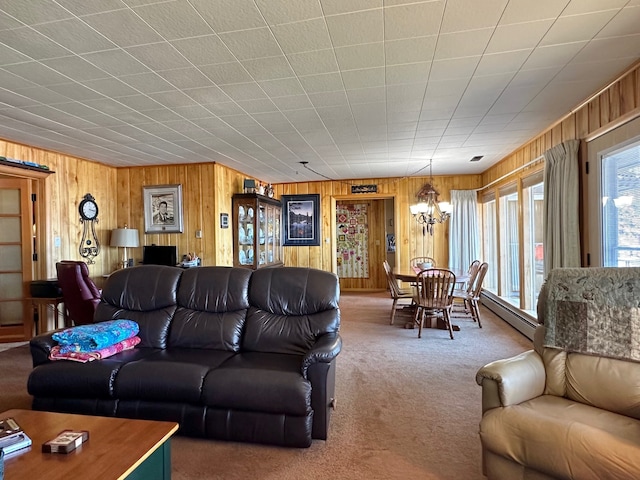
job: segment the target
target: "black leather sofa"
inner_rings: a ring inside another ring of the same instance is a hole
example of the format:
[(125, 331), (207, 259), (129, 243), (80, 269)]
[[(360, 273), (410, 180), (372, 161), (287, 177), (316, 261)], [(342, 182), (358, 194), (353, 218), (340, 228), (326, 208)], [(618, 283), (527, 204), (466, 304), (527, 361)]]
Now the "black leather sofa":
[(320, 270), (292, 267), (271, 268), (254, 271), (230, 267), (205, 267), (186, 269), (148, 265), (119, 270), (108, 278), (94, 317), (95, 322), (116, 319), (132, 319), (140, 325), (141, 343), (135, 348), (98, 361), (83, 363), (48, 360), (50, 348), (56, 344), (50, 333), (34, 337), (30, 343), (34, 368), (28, 379), (28, 391), (33, 397), (33, 409), (94, 415), (176, 421), (184, 435), (235, 441), (264, 443), (292, 447), (309, 447), (313, 439), (326, 439), (334, 401), (336, 358), (341, 349), (338, 279), (334, 274)]

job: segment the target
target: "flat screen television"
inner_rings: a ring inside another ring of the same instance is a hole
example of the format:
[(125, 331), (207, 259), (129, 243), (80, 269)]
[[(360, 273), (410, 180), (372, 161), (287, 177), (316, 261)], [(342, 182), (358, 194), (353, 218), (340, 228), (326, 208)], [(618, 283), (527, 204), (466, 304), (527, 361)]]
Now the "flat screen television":
[(142, 264), (177, 266), (177, 246), (172, 246), (147, 245), (143, 247), (143, 257)]

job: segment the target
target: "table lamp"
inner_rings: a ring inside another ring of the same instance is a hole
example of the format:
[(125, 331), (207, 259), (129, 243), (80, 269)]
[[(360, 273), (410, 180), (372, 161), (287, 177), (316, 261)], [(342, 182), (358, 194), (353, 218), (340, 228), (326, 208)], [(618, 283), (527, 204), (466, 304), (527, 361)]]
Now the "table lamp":
[(125, 224), (125, 228), (119, 228), (111, 230), (111, 237), (110, 246), (117, 247), (124, 247), (124, 258), (122, 264), (124, 269), (132, 265), (132, 261), (131, 263), (127, 256), (127, 248), (134, 248), (139, 246), (139, 237), (137, 229), (129, 229)]

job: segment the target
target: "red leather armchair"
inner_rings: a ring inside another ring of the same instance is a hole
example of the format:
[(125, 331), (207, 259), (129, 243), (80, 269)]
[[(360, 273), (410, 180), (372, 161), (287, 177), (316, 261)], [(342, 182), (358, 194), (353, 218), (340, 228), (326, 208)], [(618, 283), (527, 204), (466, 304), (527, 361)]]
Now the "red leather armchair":
[(101, 292), (96, 286), (89, 276), (89, 271), (85, 262), (64, 260), (56, 264), (58, 283), (61, 290), (67, 312), (67, 318), (75, 325), (79, 325), (93, 323), (94, 314), (101, 297)]

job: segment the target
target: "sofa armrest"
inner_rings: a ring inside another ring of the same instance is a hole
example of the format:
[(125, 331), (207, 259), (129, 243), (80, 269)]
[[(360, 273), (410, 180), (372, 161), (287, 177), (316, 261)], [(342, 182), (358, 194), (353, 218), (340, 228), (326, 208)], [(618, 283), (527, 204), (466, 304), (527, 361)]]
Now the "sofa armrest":
[(482, 409), (483, 413), (492, 408), (508, 406), (521, 403), (539, 396), (544, 392), (546, 377), (544, 364), (542, 358), (533, 349), (510, 358), (494, 361), (481, 368), (476, 375), (476, 381), (482, 388)]
[(329, 363), (334, 360), (341, 350), (342, 342), (340, 335), (336, 332), (331, 334), (326, 334), (319, 337), (314, 345), (304, 356), (301, 367), (303, 376), (307, 379), (307, 371), (310, 365), (320, 362)]
[(30, 351), (32, 358), (33, 367), (50, 362), (49, 357), (50, 352), (53, 346), (58, 345), (58, 342), (51, 337), (55, 331), (46, 333), (36, 336), (31, 339), (29, 343), (30, 347)]

